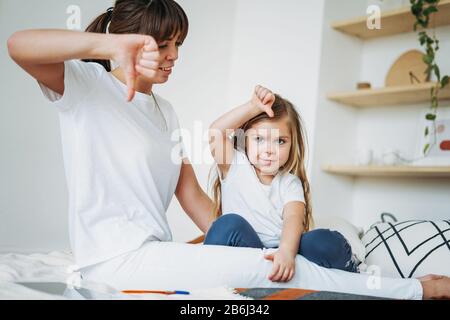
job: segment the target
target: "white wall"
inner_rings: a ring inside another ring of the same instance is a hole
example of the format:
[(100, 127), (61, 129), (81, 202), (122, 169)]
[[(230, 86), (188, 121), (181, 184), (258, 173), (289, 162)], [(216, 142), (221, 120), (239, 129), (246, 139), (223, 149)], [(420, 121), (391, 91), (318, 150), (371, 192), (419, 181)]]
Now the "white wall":
[[(221, 114), (249, 99), (256, 84), (262, 84), (280, 93), (297, 105), (304, 119), (310, 138), (310, 149), (313, 149), (313, 135), (315, 109), (318, 87), (319, 55), (323, 1), (289, 0), (278, 1), (258, 0), (214, 1), (209, 0), (195, 1), (179, 1), (187, 11), (191, 25), (190, 34), (182, 50), (178, 69), (169, 83), (156, 90), (171, 99), (180, 117), (181, 125), (190, 131), (195, 140), (200, 138), (196, 133), (195, 121), (205, 131), (211, 122)], [(200, 232), (183, 212), (177, 201), (173, 201), (168, 213), (175, 241), (185, 241), (198, 236)], [(193, 149), (191, 157), (197, 176), (202, 185), (206, 187), (212, 162), (206, 138), (202, 142), (206, 162), (200, 163), (198, 154)]]
[[(66, 1), (48, 0), (39, 4), (25, 1), (1, 0), (0, 21), (4, 25), (1, 29), (1, 58), (2, 68), (1, 89), (1, 144), (2, 148), (0, 192), (0, 251), (42, 251), (68, 247), (67, 222), (67, 197), (60, 142), (59, 126), (57, 114), (43, 97), (35, 82), (12, 62), (7, 53), (6, 40), (14, 31), (27, 28), (66, 28), (66, 9), (68, 5), (75, 4), (80, 6), (82, 15), (82, 30), (97, 15), (113, 4), (113, 1)], [(231, 46), (235, 1), (219, 1), (198, 0), (194, 1), (180, 1), (190, 19), (190, 33), (180, 52), (180, 57), (171, 79), (167, 85), (155, 88), (156, 92), (168, 98), (176, 108), (182, 126), (192, 132), (195, 121), (201, 121), (206, 127), (223, 108), (227, 93), (227, 73), (230, 68)], [(184, 213), (175, 199), (167, 212), (175, 240), (187, 240), (201, 233)], [(201, 183), (206, 186), (209, 165), (202, 164), (198, 158), (194, 165)]]
[[(356, 0), (342, 2), (331, 0), (324, 1), (288, 0), (279, 1), (259, 0), (180, 0), (190, 19), (190, 33), (180, 52), (180, 57), (171, 79), (166, 85), (156, 87), (155, 91), (169, 99), (179, 115), (181, 124), (197, 139), (217, 116), (249, 98), (255, 84), (266, 85), (295, 103), (306, 123), (311, 153), (308, 169), (310, 176), (315, 215), (338, 215), (366, 228), (377, 219), (382, 211), (395, 213), (400, 219), (448, 217), (450, 186), (447, 179), (355, 179), (325, 174), (320, 168), (322, 164), (353, 162), (357, 150), (365, 145), (379, 151), (389, 147), (397, 148), (407, 157), (413, 157), (420, 126), (421, 114), (428, 105), (402, 106), (389, 106), (371, 109), (357, 109), (326, 100), (326, 92), (353, 89), (357, 81), (370, 81), (373, 86), (382, 86), (388, 69), (393, 61), (405, 50), (419, 48), (415, 34), (411, 33), (367, 41), (361, 41), (333, 30), (330, 26), (332, 21), (365, 14), (367, 2)], [(67, 197), (62, 158), (57, 114), (43, 97), (35, 82), (12, 62), (7, 55), (6, 40), (16, 30), (27, 28), (66, 28), (67, 5), (77, 4), (81, 7), (83, 28), (100, 12), (111, 5), (112, 1), (66, 1), (48, 0), (37, 3), (24, 0), (0, 0), (0, 82), (0, 251), (43, 251), (68, 248), (67, 221)], [(201, 234), (174, 199), (169, 209), (168, 216), (176, 241), (185, 241)], [(436, 30), (441, 42), (439, 60), (443, 73), (450, 73), (450, 26)], [(206, 187), (210, 164), (209, 149), (203, 140), (204, 160), (195, 153), (190, 155), (199, 180)]]
[[(354, 222), (366, 227), (378, 220), (381, 212), (390, 212), (396, 215), (400, 220), (411, 219), (428, 219), (449, 218), (450, 202), (450, 181), (446, 179), (378, 179), (363, 178), (355, 181), (353, 200), (353, 206)], [(401, 106), (382, 106), (378, 108), (362, 109), (358, 114), (357, 140), (355, 144), (356, 148), (368, 147), (373, 149), (378, 159), (386, 148), (399, 150), (404, 158), (413, 159), (420, 157), (423, 146), (418, 142), (424, 131), (424, 114), (429, 108), (429, 102), (420, 104)], [(410, 32), (389, 37), (371, 40), (363, 43), (360, 78), (369, 81), (376, 87), (382, 87), (389, 69), (397, 58), (406, 51), (413, 49), (424, 51), (420, 44), (416, 33)], [(436, 35), (440, 41), (440, 49), (437, 53), (437, 60), (442, 74), (450, 74), (450, 26), (436, 28)], [(450, 107), (450, 101), (440, 102), (441, 107)]]
[(230, 75), (230, 91), (229, 100), (233, 106), (249, 99), (255, 85), (260, 84), (269, 87), (295, 104), (305, 123), (309, 138), (310, 150), (314, 149), (314, 137), (312, 133), (314, 129), (316, 100), (317, 99), (322, 27), (323, 1), (286, 0), (280, 1), (258, 0), (237, 1), (237, 13), (233, 43), (234, 47)]
[[(180, 118), (181, 126), (193, 132), (197, 120), (205, 131), (211, 121), (231, 107), (248, 99), (256, 83), (266, 84), (298, 105), (306, 123), (312, 146), (318, 77), (322, 11), (324, 1), (288, 0), (279, 1), (257, 0), (179, 0), (190, 19), (190, 33), (180, 52), (180, 57), (171, 79), (165, 86), (158, 87), (154, 90), (169, 99), (173, 104)], [(44, 251), (68, 248), (67, 221), (67, 197), (62, 158), (57, 114), (42, 96), (36, 83), (10, 60), (7, 54), (6, 40), (14, 31), (26, 28), (65, 28), (67, 16), (65, 12), (68, 4), (78, 4), (82, 10), (82, 28), (86, 26), (92, 18), (110, 6), (113, 1), (66, 1), (48, 0), (37, 2), (22, 0), (0, 0), (0, 70), (0, 107), (0, 251)], [(183, 212), (174, 200), (169, 209), (168, 216), (176, 241), (184, 241), (197, 236), (200, 232)], [(199, 180), (205, 187), (210, 166), (196, 157), (192, 159)], [(207, 156), (209, 151), (204, 140)]]
[(345, 1), (345, 6), (339, 1), (325, 1), (322, 35), (318, 100), (316, 111), (314, 132), (315, 146), (313, 153), (311, 185), (314, 215), (325, 216), (336, 215), (352, 220), (353, 179), (338, 177), (324, 173), (321, 169), (322, 164), (347, 163), (352, 156), (352, 149), (355, 143), (357, 114), (353, 108), (336, 104), (325, 97), (328, 92), (344, 90), (354, 87), (359, 80), (361, 59), (362, 45), (359, 40), (344, 35), (329, 27), (333, 21), (365, 14), (365, 4), (359, 0)]
[[(191, 152), (190, 158), (199, 181), (206, 189), (210, 169), (212, 162), (206, 137), (202, 137), (212, 121), (228, 106), (227, 101), (229, 86), (228, 80), (231, 66), (231, 61), (233, 34), (233, 27), (236, 11), (236, 1), (184, 0), (179, 2), (185, 10), (189, 18), (190, 26), (189, 34), (180, 50), (179, 58), (170, 81), (162, 86), (155, 87), (155, 91), (171, 101), (179, 117), (181, 127), (189, 131), (192, 144), (185, 147)], [(168, 210), (168, 217), (173, 233), (175, 241), (187, 241), (199, 236), (201, 232), (184, 212), (175, 197)], [(205, 160), (202, 155), (206, 154)]]
[[(324, 164), (334, 164), (351, 163), (355, 160), (358, 149), (365, 148), (373, 149), (378, 157), (381, 152), (388, 148), (398, 149), (405, 158), (414, 158), (418, 137), (424, 132), (421, 124), (423, 111), (427, 109), (427, 104), (407, 106), (383, 106), (375, 108), (359, 109), (328, 101), (325, 96), (327, 92), (354, 90), (358, 81), (368, 81), (375, 87), (382, 87), (387, 73), (393, 62), (404, 52), (411, 49), (420, 49), (416, 34), (412, 32), (388, 37), (364, 41), (334, 31), (330, 26), (333, 21), (365, 15), (366, 5), (379, 2), (378, 0), (364, 1), (347, 1), (345, 8), (340, 2), (329, 0), (325, 2), (325, 12), (320, 81), (319, 103), (317, 107), (313, 177), (313, 197), (316, 215), (340, 215), (365, 228), (379, 220), (381, 212), (391, 212), (401, 219), (420, 219), (448, 218), (450, 187), (449, 179), (415, 179), (351, 178), (326, 174), (321, 171), (320, 166)], [(450, 60), (445, 57), (450, 56), (450, 27), (436, 29), (436, 34), (441, 42), (438, 60), (443, 74), (450, 74)], [(391, 8), (406, 3), (401, 0), (391, 0), (384, 4)], [(447, 101), (441, 106), (449, 106)]]
[(60, 142), (59, 125), (56, 111), (47, 103), (40, 91), (36, 82), (17, 66), (8, 56), (6, 44), (7, 39), (14, 31), (31, 28), (66, 28), (66, 8), (73, 3), (82, 7), (82, 18), (84, 26), (98, 12), (111, 5), (111, 1), (87, 1), (52, 0), (42, 1), (14, 0), (0, 0), (0, 80), (0, 234), (0, 251), (36, 251), (65, 248), (69, 247), (67, 220), (67, 196)]

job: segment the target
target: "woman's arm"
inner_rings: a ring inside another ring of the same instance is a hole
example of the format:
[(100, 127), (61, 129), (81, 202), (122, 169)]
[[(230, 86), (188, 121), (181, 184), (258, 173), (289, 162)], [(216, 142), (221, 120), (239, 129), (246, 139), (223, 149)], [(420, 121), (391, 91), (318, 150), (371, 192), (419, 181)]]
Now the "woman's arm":
[(267, 112), (269, 116), (273, 117), (273, 112), (271, 108), (274, 101), (274, 96), (271, 91), (261, 86), (257, 86), (251, 100), (244, 104), (231, 110), (213, 122), (209, 129), (209, 137), (211, 153), (221, 172), (223, 178), (225, 178), (234, 154), (234, 147), (232, 142), (228, 136), (250, 119), (263, 112)]
[(213, 205), (212, 201), (199, 185), (193, 169), (188, 159), (184, 158), (182, 164), (181, 171), (175, 194), (182, 208), (199, 228), (202, 232), (206, 233), (212, 223), (212, 217)]
[(153, 62), (154, 66), (145, 70), (138, 69), (145, 76), (153, 76), (157, 69), (157, 62), (159, 58), (158, 46), (152, 37), (143, 35), (125, 35), (103, 34), (73, 31), (69, 30), (42, 29), (17, 31), (7, 41), (9, 54), (13, 60), (35, 79), (62, 96), (64, 92), (64, 61), (74, 59), (87, 59), (116, 60), (124, 70), (129, 93), (128, 98), (130, 102), (134, 94), (134, 86), (137, 73), (136, 69), (140, 64), (140, 58)]

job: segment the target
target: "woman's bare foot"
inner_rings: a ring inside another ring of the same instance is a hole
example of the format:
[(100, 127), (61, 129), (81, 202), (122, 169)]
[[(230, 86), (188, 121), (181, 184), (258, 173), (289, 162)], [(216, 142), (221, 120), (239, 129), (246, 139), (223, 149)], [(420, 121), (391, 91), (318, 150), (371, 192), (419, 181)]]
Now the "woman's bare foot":
[(418, 278), (421, 282), (423, 289), (423, 299), (450, 299), (450, 278), (445, 276), (428, 275), (424, 277)]
[(416, 278), (420, 281), (422, 281), (435, 280), (441, 279), (445, 276), (433, 274), (429, 274), (421, 277)]

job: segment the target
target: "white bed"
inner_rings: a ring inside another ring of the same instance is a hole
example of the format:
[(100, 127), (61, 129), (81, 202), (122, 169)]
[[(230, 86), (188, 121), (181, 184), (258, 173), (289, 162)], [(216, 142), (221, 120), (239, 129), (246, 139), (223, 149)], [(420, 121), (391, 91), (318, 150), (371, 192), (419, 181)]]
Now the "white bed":
[[(72, 273), (74, 261), (70, 251), (56, 251), (45, 254), (40, 253), (30, 254), (0, 254), (0, 299), (86, 299), (90, 298), (107, 299), (249, 299), (234, 293), (231, 288), (222, 287), (203, 290), (189, 290), (191, 294), (187, 296), (154, 294), (138, 295), (129, 295), (121, 294), (105, 284), (82, 283), (78, 273)], [(414, 278), (432, 273), (450, 276), (450, 251), (448, 247), (449, 240), (442, 240), (446, 237), (450, 239), (450, 221), (401, 222), (396, 225), (401, 226), (401, 237), (389, 237), (390, 255), (395, 254), (397, 259), (395, 266), (385, 251), (387, 244), (377, 246), (377, 251), (373, 251), (373, 247), (378, 244), (374, 241), (374, 230), (385, 230), (386, 239), (390, 234), (393, 225), (377, 224), (377, 229), (371, 229), (363, 237), (363, 230), (340, 218), (333, 217), (316, 218), (316, 228), (327, 228), (336, 230), (342, 233), (349, 242), (356, 258), (361, 262), (361, 267), (377, 266), (381, 276), (399, 277), (398, 269), (406, 270), (405, 274), (410, 274), (409, 270), (413, 268), (418, 258), (412, 255), (405, 255), (400, 243), (411, 247), (417, 243), (421, 243), (423, 238), (429, 238), (434, 241), (427, 241), (428, 246), (422, 246), (423, 253), (419, 250), (414, 251), (421, 256), (425, 254), (427, 258), (414, 273)], [(80, 295), (79, 290), (73, 290), (72, 286), (87, 289), (97, 295), (93, 296)], [(50, 290), (35, 290), (39, 283), (45, 289), (47, 283)], [(436, 233), (435, 228), (439, 227), (442, 232)], [(69, 285), (65, 290), (60, 290), (61, 284), (65, 287)], [(408, 229), (403, 227), (405, 224), (412, 225)], [(26, 285), (22, 283), (33, 283), (37, 285)], [(439, 246), (442, 252), (434, 249)], [(406, 233), (409, 229), (413, 231)]]
[[(0, 254), (0, 299), (82, 299), (87, 298), (75, 290), (71, 290), (72, 286), (93, 289), (98, 294), (95, 298), (104, 299), (221, 299), (249, 299), (234, 293), (230, 288), (221, 287), (204, 290), (190, 290), (190, 296), (164, 295), (157, 294), (133, 296), (120, 294), (105, 284), (92, 284), (81, 283), (79, 274), (72, 272), (74, 261), (71, 252), (67, 251), (56, 251), (45, 254), (41, 253), (29, 254)], [(359, 238), (362, 231), (342, 219), (329, 217), (330, 218), (316, 220), (316, 228), (328, 228), (340, 231), (349, 241), (354, 252), (358, 258), (363, 258), (365, 253), (363, 245)], [(69, 284), (68, 290), (60, 290), (61, 284)], [(45, 292), (35, 289), (38, 287), (45, 288)], [(20, 283), (28, 283), (26, 286)]]
[[(106, 295), (99, 294), (96, 298), (105, 299), (130, 299), (129, 295), (118, 294), (111, 288), (103, 284), (81, 284), (79, 274), (72, 272), (74, 262), (71, 252), (69, 250), (51, 252), (46, 254), (38, 253), (26, 255), (22, 254), (0, 254), (0, 299), (84, 299), (75, 291), (70, 289), (70, 286), (94, 288), (96, 293), (106, 293)], [(360, 260), (364, 259), (365, 251), (364, 246), (360, 239), (363, 229), (357, 228), (345, 220), (337, 217), (329, 217), (325, 218), (316, 218), (315, 224), (316, 228), (327, 228), (336, 230), (342, 233), (348, 240), (356, 257)], [(189, 290), (191, 295), (182, 297), (175, 295), (168, 296), (159, 294), (132, 296), (130, 298), (155, 299), (243, 299), (246, 298), (236, 294), (229, 288), (222, 287), (205, 290)], [(62, 287), (51, 284), (69, 284), (69, 290), (60, 291), (54, 295), (55, 287)], [(34, 289), (41, 283), (46, 292)], [(20, 283), (31, 283), (37, 285), (25, 286)]]
[(79, 300), (98, 299), (106, 300), (111, 299), (124, 300), (131, 299), (160, 300), (164, 299), (169, 300), (184, 299), (182, 300), (198, 299), (202, 300), (213, 299), (238, 300), (248, 298), (234, 293), (232, 289), (223, 287), (200, 290), (190, 290), (190, 295), (173, 295), (151, 294), (128, 295), (119, 293), (105, 284), (86, 283), (81, 280), (78, 273), (73, 273), (72, 268), (74, 261), (70, 251), (56, 251), (46, 254), (38, 253), (26, 255), (22, 254), (0, 254), (0, 300), (30, 299), (35, 300), (44, 300), (75, 299)]

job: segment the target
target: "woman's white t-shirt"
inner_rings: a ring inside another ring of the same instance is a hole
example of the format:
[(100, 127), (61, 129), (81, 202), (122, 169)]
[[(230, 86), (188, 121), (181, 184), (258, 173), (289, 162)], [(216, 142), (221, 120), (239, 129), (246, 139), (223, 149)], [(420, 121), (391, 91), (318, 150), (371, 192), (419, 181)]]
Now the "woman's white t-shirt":
[[(178, 182), (183, 154), (182, 142), (179, 136), (179, 125), (177, 117), (170, 103), (155, 95), (161, 112), (156, 106), (151, 96), (137, 92), (133, 102), (126, 102), (127, 87), (103, 68), (100, 64), (71, 60), (65, 62), (64, 92), (62, 96), (39, 83), (44, 94), (58, 110), (59, 114), (65, 170), (69, 199), (69, 227), (70, 241), (76, 264), (81, 268), (101, 262), (138, 248), (147, 240), (170, 241), (172, 237), (166, 216), (166, 211), (174, 194)], [(168, 130), (163, 130), (166, 121)]]
[(290, 173), (278, 174), (274, 177), (270, 185), (265, 185), (261, 183), (254, 168), (243, 151), (235, 150), (232, 162), (225, 179), (222, 179), (219, 171), (219, 178), (221, 179), (222, 209), (222, 214), (228, 214), (232, 213), (240, 215), (247, 220), (254, 229), (265, 247), (270, 248), (278, 247), (280, 242), (283, 225), (283, 211), (286, 204), (293, 201), (305, 202), (303, 189), (301, 181), (298, 177)]

